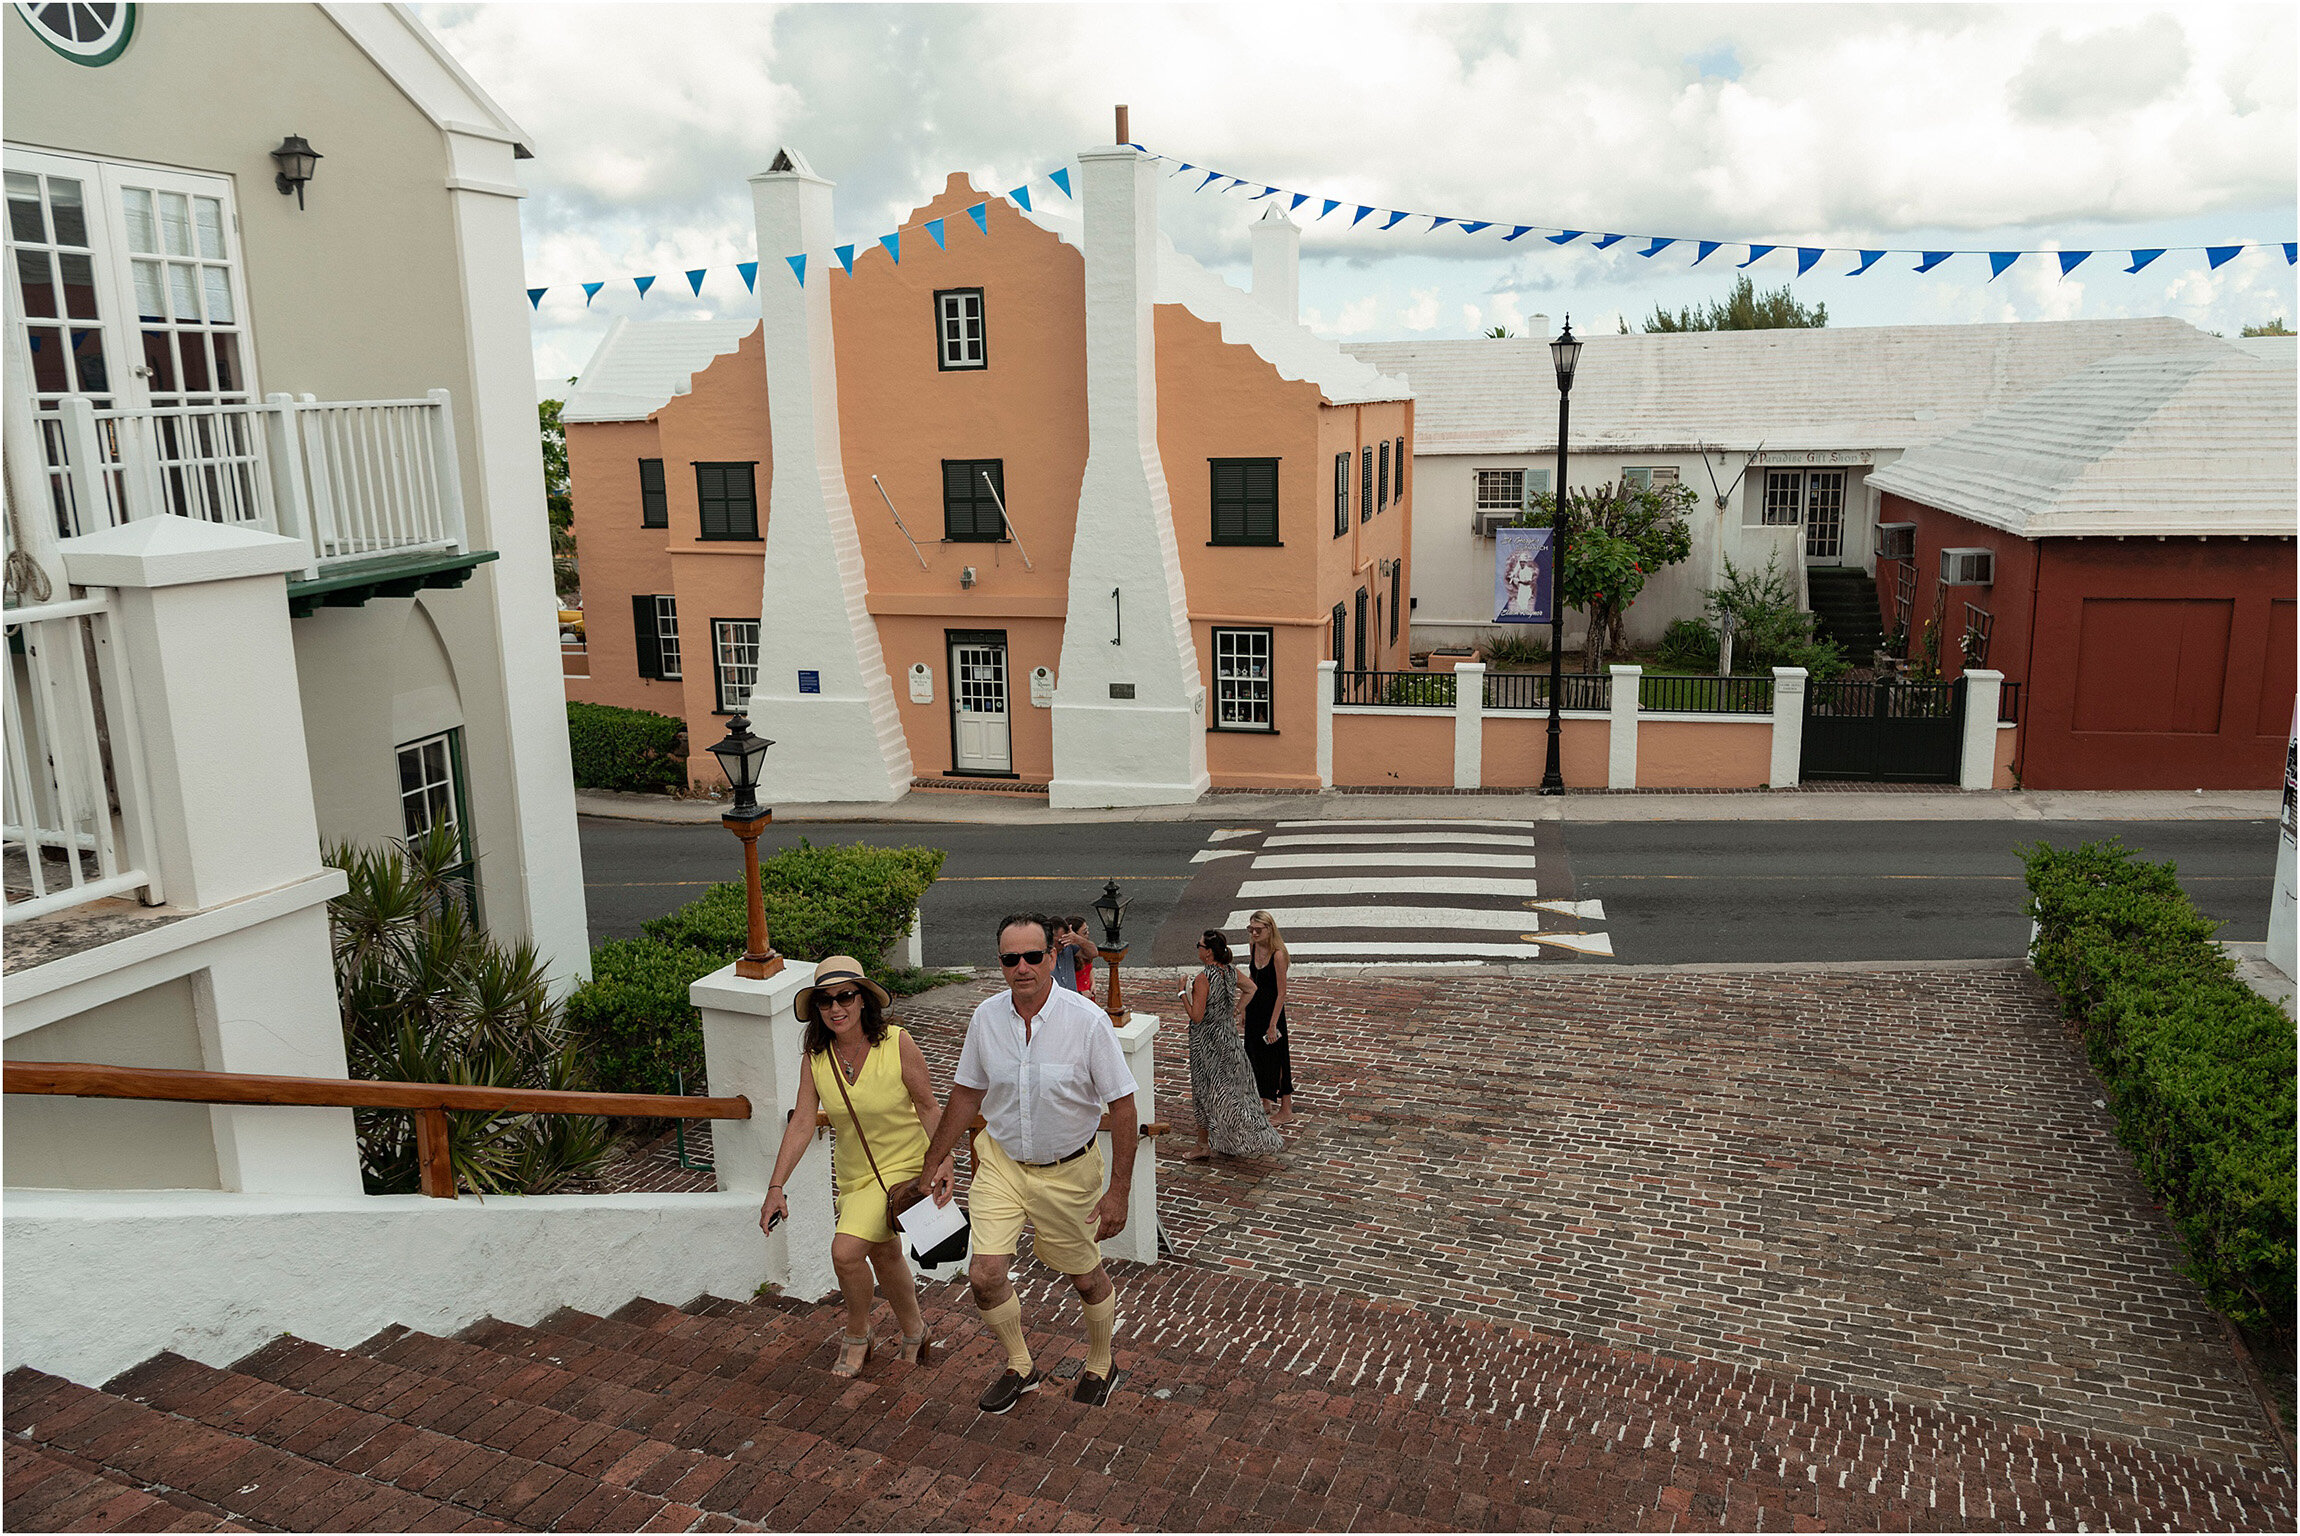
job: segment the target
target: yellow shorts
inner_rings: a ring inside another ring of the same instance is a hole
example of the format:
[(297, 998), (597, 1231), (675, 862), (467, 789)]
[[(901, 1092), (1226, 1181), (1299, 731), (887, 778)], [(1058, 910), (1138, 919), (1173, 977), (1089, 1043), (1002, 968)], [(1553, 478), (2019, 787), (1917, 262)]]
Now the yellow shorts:
[(1026, 1168), (1013, 1161), (987, 1132), (976, 1137), (976, 1162), (968, 1200), (974, 1253), (1014, 1255), (1025, 1222), (1032, 1228), (1036, 1256), (1065, 1275), (1090, 1274), (1101, 1262), (1094, 1213), (1104, 1191), (1104, 1161), (1098, 1143), (1083, 1155), (1052, 1167)]

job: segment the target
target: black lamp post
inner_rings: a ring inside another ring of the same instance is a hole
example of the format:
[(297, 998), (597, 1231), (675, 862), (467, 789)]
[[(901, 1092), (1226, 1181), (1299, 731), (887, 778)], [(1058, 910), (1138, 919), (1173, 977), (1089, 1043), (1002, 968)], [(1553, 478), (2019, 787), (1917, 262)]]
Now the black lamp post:
[(323, 158), (299, 133), (285, 136), (281, 145), (270, 153), (280, 167), (274, 181), (276, 189), (283, 195), (293, 192), (297, 199), (300, 211), (304, 206), (304, 187), (313, 178), (317, 159)]
[(734, 803), (721, 822), (743, 843), (748, 920), (746, 953), (735, 963), (738, 976), (761, 980), (778, 973), (784, 961), (772, 948), (764, 916), (757, 839), (771, 820), (771, 811), (758, 806), (755, 795), (765, 757), (773, 741), (752, 735), (746, 715), (731, 717), (726, 738), (709, 749), (720, 764), (735, 792)]
[(1551, 657), (1546, 766), (1539, 790), (1544, 794), (1563, 794), (1564, 786), (1561, 769), (1561, 710), (1564, 558), (1566, 553), (1567, 491), (1567, 447), (1570, 393), (1582, 343), (1574, 338), (1567, 315), (1562, 333), (1550, 343), (1560, 399), (1557, 457), (1557, 489), (1551, 539)]
[(1121, 921), (1123, 912), (1132, 899), (1121, 895), (1114, 881), (1107, 881), (1104, 893), (1092, 906), (1104, 929), (1105, 941), (1096, 950), (1107, 966), (1109, 981), (1105, 1009), (1114, 1027), (1123, 1024), (1129, 1013), (1122, 1005), (1119, 978), (1119, 966), (1129, 947), (1122, 935)]

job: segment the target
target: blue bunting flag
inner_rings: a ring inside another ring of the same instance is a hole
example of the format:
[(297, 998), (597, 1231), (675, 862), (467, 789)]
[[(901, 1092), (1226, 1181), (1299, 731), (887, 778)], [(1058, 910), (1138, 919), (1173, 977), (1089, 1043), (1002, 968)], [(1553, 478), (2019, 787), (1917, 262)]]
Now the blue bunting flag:
[[(755, 292), (755, 282), (759, 263), (755, 261), (738, 263), (738, 271), (743, 279), (747, 291)], [(803, 254), (798, 260), (802, 276), (805, 259)]]
[(531, 302), (531, 309), (539, 308), (540, 299), (548, 291), (547, 287), (529, 288), (527, 292)]
[(1429, 232), (1433, 232), (1444, 224), (1454, 222), (1451, 218), (1440, 216), (1432, 216), (1431, 228)]
[(590, 307), (591, 302), (598, 292), (603, 289), (606, 283), (602, 282), (586, 282), (581, 285), (585, 294), (585, 300), (586, 308)]
[(900, 258), (900, 231), (880, 237), (879, 242), (883, 248), (887, 250), (895, 265), (899, 266)]
[(1923, 252), (1921, 264), (1912, 270), (1918, 273), (1925, 273), (1944, 262), (1956, 253), (1952, 251), (1928, 252)]
[(1461, 223), (1460, 227), (1465, 234), (1474, 234), (1490, 226), (1490, 221), (1473, 221)]
[(807, 258), (803, 252), (786, 257), (786, 261), (793, 270), (800, 287), (804, 287)]
[(987, 203), (979, 203), (969, 207), (966, 211), (981, 232), (987, 235)]
[(684, 274), (690, 283), (691, 293), (699, 297), (700, 288), (708, 269), (689, 269)]
[(925, 222), (924, 228), (937, 245), (938, 249), (947, 249), (943, 219), (939, 218)]
[(1593, 243), (1593, 248), (1603, 250), (1615, 243), (1622, 241), (1625, 237), (1619, 234), (1607, 233)]
[(1027, 184), (1010, 190), (1007, 195), (1019, 205), (1026, 212), (1033, 211)]
[(1989, 281), (1993, 281), (2017, 261), (2022, 252), (2016, 251), (1993, 251), (1989, 256), (1991, 275)]
[(2209, 269), (2216, 269), (2239, 254), (2245, 248), (2241, 246), (2226, 246), (2222, 247), (2206, 247)]
[(1333, 212), (1340, 204), (1339, 200), (1329, 199), (1324, 199), (1320, 214), (1316, 217), (1321, 219)]
[(2132, 264), (2126, 270), (2127, 275), (2137, 273), (2164, 254), (2164, 248), (2131, 251)]
[(1887, 253), (1883, 250), (1862, 250), (1860, 254), (1862, 258), (1859, 266), (1847, 275), (1857, 277), (1864, 273)]
[(1797, 276), (1801, 277), (1807, 274), (1820, 259), (1824, 253), (1823, 248), (1798, 248)]
[(1386, 223), (1380, 227), (1385, 231), (1392, 228), (1401, 221), (1412, 216), (1409, 212), (1401, 211), (1391, 211)]
[(639, 297), (643, 301), (649, 290), (656, 281), (656, 277), (652, 275), (634, 278)]
[(2061, 273), (2064, 277), (2095, 252), (2088, 250), (2081, 251), (2061, 251), (2056, 253)]
[(1288, 210), (1289, 214), (1299, 209), (1308, 199), (1308, 194), (1292, 193)]
[(1070, 182), (1068, 167), (1060, 167), (1049, 173), (1048, 179), (1052, 182), (1063, 192), (1066, 197), (1074, 197)]
[(1752, 265), (1777, 248), (1772, 245), (1752, 245), (1748, 247), (1749, 255), (1747, 260), (1738, 264), (1738, 268), (1745, 268)]
[(1723, 242), (1717, 241), (1699, 241), (1698, 246), (1698, 253), (1692, 265), (1697, 266), (1710, 255), (1720, 248)]
[(1351, 222), (1353, 228), (1375, 210), (1369, 205), (1359, 205)]
[(853, 255), (855, 247), (852, 243), (834, 247), (834, 253), (846, 273), (851, 276), (853, 268)]
[(1674, 238), (1664, 237), (1653, 237), (1650, 245), (1644, 250), (1638, 253), (1642, 257), (1651, 258), (1672, 244), (1677, 243)]

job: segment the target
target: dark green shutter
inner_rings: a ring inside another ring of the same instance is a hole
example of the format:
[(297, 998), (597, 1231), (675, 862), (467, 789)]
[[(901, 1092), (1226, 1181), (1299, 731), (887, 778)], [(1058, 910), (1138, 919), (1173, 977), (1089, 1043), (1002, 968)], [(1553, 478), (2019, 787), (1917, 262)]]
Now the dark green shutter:
[(633, 618), (637, 657), (637, 671), (640, 678), (662, 679), (662, 661), (660, 639), (656, 624), (656, 597), (650, 593), (632, 596)]

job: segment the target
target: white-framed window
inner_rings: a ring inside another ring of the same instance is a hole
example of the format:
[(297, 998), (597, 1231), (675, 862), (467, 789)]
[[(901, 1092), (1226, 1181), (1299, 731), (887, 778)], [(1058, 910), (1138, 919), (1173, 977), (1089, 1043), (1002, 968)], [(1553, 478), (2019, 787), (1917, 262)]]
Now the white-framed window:
[(1762, 520), (1763, 525), (1793, 526), (1801, 523), (1805, 475), (1804, 471), (1769, 471), (1767, 475)]
[(985, 368), (987, 364), (983, 291), (977, 288), (938, 291), (935, 295), (939, 368), (945, 370)]
[(1273, 730), (1272, 630), (1265, 628), (1239, 629), (1218, 628), (1212, 631), (1216, 704), (1214, 724), (1218, 730)]
[(441, 826), (452, 830), (459, 850), (459, 860), (446, 873), (463, 888), (470, 913), (477, 915), (476, 865), (470, 828), (464, 809), (461, 729), (453, 729), (397, 746), (396, 751), (404, 839), (412, 844)]
[(756, 682), (760, 633), (759, 619), (712, 619), (713, 661), (718, 713), (732, 714), (745, 710)]
[(1526, 471), (1519, 469), (1479, 469), (1475, 472), (1476, 507), (1478, 511), (1518, 510), (1523, 504)]
[(678, 680), (683, 678), (675, 595), (660, 594), (654, 596), (656, 633), (660, 659), (660, 677), (665, 680)]
[(1623, 472), (1623, 480), (1625, 484), (1642, 489), (1650, 489), (1656, 485), (1676, 484), (1680, 479), (1678, 467), (1673, 466), (1627, 467)]

